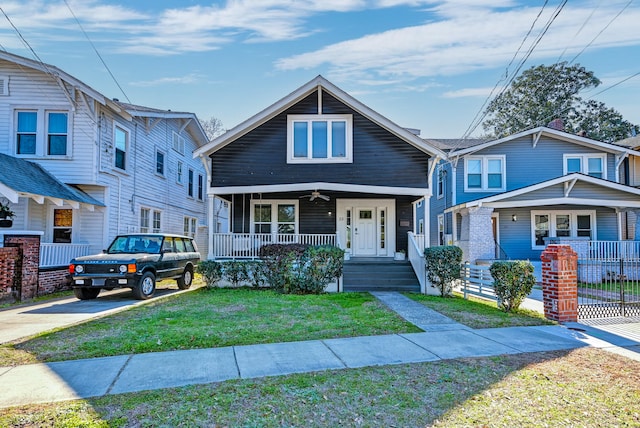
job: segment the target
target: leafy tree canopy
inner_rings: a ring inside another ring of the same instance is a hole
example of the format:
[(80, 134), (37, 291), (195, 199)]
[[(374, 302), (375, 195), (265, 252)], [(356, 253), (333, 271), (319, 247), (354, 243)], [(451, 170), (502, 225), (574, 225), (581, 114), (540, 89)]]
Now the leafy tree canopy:
[(540, 126), (548, 126), (551, 121), (561, 118), (565, 131), (576, 134), (583, 133), (590, 138), (606, 142), (614, 142), (634, 135), (640, 131), (640, 127), (625, 120), (620, 113), (599, 101), (582, 99), (579, 94), (583, 91), (597, 87), (601, 82), (594, 74), (578, 64), (570, 65), (565, 61), (548, 66), (540, 64), (525, 71), (501, 94), (489, 103), (484, 113), (488, 117), (483, 123), (484, 130), (492, 137), (499, 138)]

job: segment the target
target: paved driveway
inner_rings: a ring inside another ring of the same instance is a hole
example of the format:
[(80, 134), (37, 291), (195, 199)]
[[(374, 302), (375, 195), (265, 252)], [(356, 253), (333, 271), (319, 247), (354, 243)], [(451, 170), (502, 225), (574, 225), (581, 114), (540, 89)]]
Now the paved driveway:
[(0, 310), (0, 343), (10, 342), (21, 338), (30, 336), (53, 329), (71, 325), (118, 312), (136, 306), (143, 305), (168, 295), (188, 292), (189, 290), (179, 290), (173, 281), (166, 281), (166, 283), (160, 282), (153, 298), (145, 301), (135, 300), (130, 289), (120, 289), (109, 291), (102, 291), (96, 300), (79, 300), (73, 297), (51, 300), (39, 303), (21, 305)]

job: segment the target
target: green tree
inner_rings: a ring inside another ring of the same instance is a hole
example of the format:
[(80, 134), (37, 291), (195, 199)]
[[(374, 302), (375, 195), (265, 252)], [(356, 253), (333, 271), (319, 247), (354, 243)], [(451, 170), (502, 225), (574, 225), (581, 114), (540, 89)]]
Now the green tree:
[(602, 83), (594, 74), (578, 64), (570, 65), (565, 62), (561, 62), (549, 66), (541, 65), (533, 67), (525, 71), (501, 94), (489, 103), (484, 113), (488, 117), (483, 123), (484, 130), (492, 137), (499, 138), (540, 126), (547, 126), (553, 119), (561, 119), (567, 132), (576, 133), (583, 133), (590, 138), (607, 142), (617, 141), (631, 136), (640, 131), (640, 127), (625, 120), (620, 113), (601, 102), (593, 100), (584, 100), (579, 94), (586, 90), (595, 88)]

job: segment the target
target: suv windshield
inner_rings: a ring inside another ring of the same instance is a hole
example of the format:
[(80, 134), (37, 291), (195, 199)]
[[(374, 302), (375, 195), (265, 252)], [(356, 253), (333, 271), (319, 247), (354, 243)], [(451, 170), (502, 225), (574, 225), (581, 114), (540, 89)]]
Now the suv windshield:
[(156, 254), (160, 253), (163, 238), (162, 236), (146, 235), (137, 235), (133, 236), (117, 236), (106, 252), (110, 254), (125, 253), (147, 253)]

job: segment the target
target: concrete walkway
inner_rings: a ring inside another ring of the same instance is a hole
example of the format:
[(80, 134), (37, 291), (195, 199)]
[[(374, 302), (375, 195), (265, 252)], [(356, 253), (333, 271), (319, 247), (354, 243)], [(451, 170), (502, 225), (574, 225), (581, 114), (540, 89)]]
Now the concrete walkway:
[(579, 331), (560, 326), (520, 327), (473, 330), (425, 307), (399, 293), (375, 293), (376, 297), (406, 319), (424, 329), (424, 333), (398, 334), (243, 346), (140, 354), (9, 367), (0, 367), (0, 407), (66, 400), (214, 382), (346, 368), (435, 361), (446, 359), (573, 349), (586, 346), (610, 347), (628, 346), (623, 350), (637, 355), (640, 351), (640, 343), (631, 341), (616, 343), (617, 338), (598, 339)]

